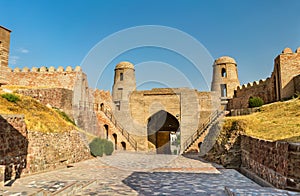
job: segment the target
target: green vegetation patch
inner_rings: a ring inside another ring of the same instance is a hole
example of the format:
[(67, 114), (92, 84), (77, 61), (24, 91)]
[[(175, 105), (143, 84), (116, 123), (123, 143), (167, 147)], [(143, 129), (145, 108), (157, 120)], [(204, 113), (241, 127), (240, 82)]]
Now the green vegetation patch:
[(249, 107), (251, 108), (258, 107), (262, 106), (264, 103), (264, 101), (259, 97), (250, 97), (248, 103), (249, 103)]
[(7, 101), (15, 103), (19, 101), (20, 101), (20, 100), (19, 96), (18, 96), (14, 94), (8, 93), (4, 93), (6, 94), (1, 94), (1, 97), (6, 99)]
[(89, 145), (91, 154), (96, 157), (99, 156), (103, 156), (103, 154), (110, 155), (113, 153), (114, 147), (113, 149), (113, 144), (112, 142), (105, 139), (98, 138), (94, 138), (90, 144)]

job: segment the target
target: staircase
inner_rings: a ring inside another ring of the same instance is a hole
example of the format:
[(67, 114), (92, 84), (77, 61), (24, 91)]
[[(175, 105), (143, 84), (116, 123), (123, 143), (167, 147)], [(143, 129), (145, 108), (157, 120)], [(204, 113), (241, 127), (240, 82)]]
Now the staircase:
[(119, 124), (113, 114), (109, 110), (105, 109), (106, 110), (101, 110), (106, 116), (114, 125), (124, 137), (135, 150), (136, 152), (137, 150), (137, 141), (122, 127), (120, 123)]
[(202, 126), (197, 129), (185, 142), (183, 145), (183, 149), (182, 154), (186, 153), (188, 152), (190, 147), (207, 131), (208, 131), (211, 126), (222, 116), (223, 116), (224, 112), (225, 111), (219, 111), (217, 110), (208, 117), (206, 121), (202, 124)]

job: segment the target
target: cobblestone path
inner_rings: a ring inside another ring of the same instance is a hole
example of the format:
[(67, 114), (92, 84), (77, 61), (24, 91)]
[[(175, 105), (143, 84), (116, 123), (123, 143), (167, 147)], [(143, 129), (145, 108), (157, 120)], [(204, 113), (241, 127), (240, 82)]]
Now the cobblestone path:
[(167, 155), (158, 155), (138, 153), (122, 152), (117, 152), (113, 155), (89, 160), (78, 163), (72, 165), (73, 167), (53, 171), (30, 176), (19, 179), (10, 187), (5, 187), (2, 195), (29, 195), (40, 189), (46, 190), (51, 193), (56, 193), (69, 187), (73, 184), (84, 183), (91, 183), (74, 195), (227, 195), (225, 191), (225, 187), (246, 187), (254, 191), (260, 189), (260, 186), (250, 180), (234, 170), (228, 169), (224, 169), (217, 165), (181, 156)]

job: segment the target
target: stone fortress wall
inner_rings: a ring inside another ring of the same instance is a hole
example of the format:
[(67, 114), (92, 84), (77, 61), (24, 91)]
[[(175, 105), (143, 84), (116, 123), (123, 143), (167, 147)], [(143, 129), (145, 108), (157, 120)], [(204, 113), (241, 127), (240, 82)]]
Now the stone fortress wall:
[(256, 81), (252, 83), (248, 83), (247, 85), (238, 86), (234, 94), (233, 98), (229, 100), (228, 109), (239, 109), (248, 107), (248, 101), (250, 97), (259, 97), (263, 99), (265, 103), (269, 103), (292, 97), (295, 93), (299, 93), (300, 87), (299, 77), (300, 73), (300, 48), (298, 48), (294, 54), (290, 48), (285, 48), (280, 55), (277, 56), (274, 61), (274, 68), (272, 73), (270, 77), (265, 80)]
[[(87, 103), (93, 103), (93, 97), (88, 86), (87, 78), (86, 74), (82, 72), (81, 67), (77, 66), (74, 70), (70, 65), (65, 69), (61, 66), (56, 69), (52, 66), (48, 68), (44, 66), (38, 68), (34, 67), (30, 69), (26, 67), (22, 68), (15, 68), (12, 70), (8, 68), (2, 71), (1, 74), (5, 79), (6, 85), (12, 85), (29, 87), (31, 90), (27, 89), (17, 91), (22, 94), (36, 98), (46, 105), (48, 104), (54, 107), (61, 109), (73, 118), (79, 127), (93, 134), (100, 135), (100, 130), (93, 110), (93, 106)], [(90, 126), (91, 124), (96, 126)]]
[(67, 132), (47, 133), (36, 131), (28, 130), (26, 126), (24, 115), (0, 115), (0, 139), (1, 143), (0, 148), (0, 165), (5, 165), (5, 179), (8, 180), (18, 177), (24, 174), (29, 174), (62, 167), (72, 163), (78, 162), (90, 158), (91, 156), (88, 148), (84, 145), (78, 132), (74, 130), (71, 130)]
[(241, 151), (242, 171), (245, 169), (249, 170), (273, 185), (278, 188), (285, 189), (290, 189), (298, 191), (300, 190), (300, 143), (292, 143), (280, 141), (275, 142), (263, 140), (261, 140), (247, 136), (242, 136), (241, 141)]

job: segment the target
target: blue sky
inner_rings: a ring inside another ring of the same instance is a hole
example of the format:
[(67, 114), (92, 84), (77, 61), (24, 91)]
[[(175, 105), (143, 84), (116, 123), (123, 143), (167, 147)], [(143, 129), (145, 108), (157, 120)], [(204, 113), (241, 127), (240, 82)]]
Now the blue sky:
[[(208, 1), (194, 0), (185, 1), (169, 0), (162, 1), (156, 0), (147, 1), (135, 0), (106, 1), (94, 0), (44, 0), (40, 1), (0, 0), (1, 11), (0, 16), (0, 25), (12, 29), (11, 40), (10, 67), (17, 67), (66, 66), (70, 65), (74, 67), (81, 64), (92, 48), (104, 39), (119, 31), (129, 28), (145, 25), (159, 25), (176, 29), (191, 36), (206, 48), (213, 59), (226, 55), (234, 57), (238, 63), (239, 77), (242, 84), (270, 76), (273, 68), (273, 60), (285, 47), (289, 47), (293, 50), (300, 46), (300, 1), (294, 0), (246, 0), (242, 1), (238, 0), (229, 1), (217, 0)], [(88, 75), (90, 84), (99, 88), (110, 90), (112, 84), (113, 70), (116, 63), (125, 60), (137, 64), (136, 71), (139, 82), (139, 89), (147, 89), (153, 87), (176, 87), (187, 86), (175, 80), (183, 75), (191, 82), (193, 87), (201, 90), (205, 86), (203, 76), (196, 71), (189, 59), (173, 51), (161, 48), (148, 46), (129, 50), (115, 57), (105, 68), (104, 72), (99, 74), (101, 58), (105, 57), (105, 52), (98, 55), (93, 65), (83, 66), (84, 70)], [(151, 82), (143, 82), (148, 76), (158, 76)], [(159, 68), (167, 64), (170, 68), (170, 72)], [(207, 69), (211, 69), (211, 65), (206, 64)], [(173, 70), (180, 75), (174, 76)], [(212, 81), (206, 81), (208, 86)], [(112, 43), (116, 45), (124, 43)], [(153, 70), (148, 68), (153, 66)], [(165, 82), (163, 79), (170, 80)]]

